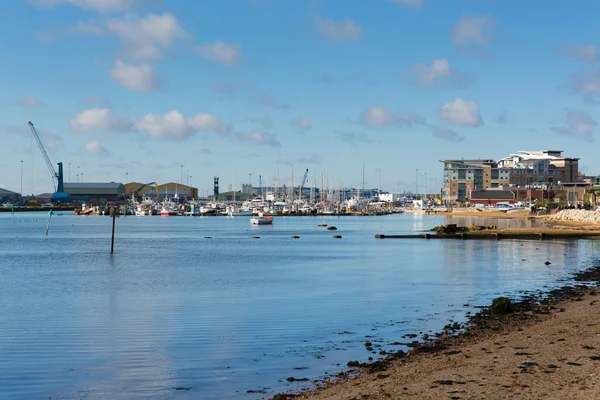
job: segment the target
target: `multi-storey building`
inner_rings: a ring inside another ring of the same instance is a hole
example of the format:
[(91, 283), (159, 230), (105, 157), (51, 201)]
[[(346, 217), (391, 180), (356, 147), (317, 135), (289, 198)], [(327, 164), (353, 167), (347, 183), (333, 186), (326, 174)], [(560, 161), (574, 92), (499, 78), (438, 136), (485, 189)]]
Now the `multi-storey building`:
[(444, 183), (443, 194), (445, 199), (452, 200), (470, 199), (472, 191), (484, 190), (490, 188), (515, 187), (537, 187), (558, 185), (562, 182), (579, 182), (578, 169), (578, 158), (566, 158), (562, 156), (562, 151), (548, 150), (541, 151), (519, 151), (497, 161), (491, 159), (451, 160), (440, 160), (444, 165)]

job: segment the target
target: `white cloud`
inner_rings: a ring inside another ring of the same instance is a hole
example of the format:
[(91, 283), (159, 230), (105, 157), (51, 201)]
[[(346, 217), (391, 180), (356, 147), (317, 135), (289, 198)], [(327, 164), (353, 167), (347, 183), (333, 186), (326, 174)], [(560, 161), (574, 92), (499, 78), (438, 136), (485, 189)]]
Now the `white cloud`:
[(372, 106), (368, 109), (360, 114), (359, 119), (365, 124), (372, 127), (384, 127), (394, 125), (411, 126), (414, 124), (422, 125), (426, 123), (423, 118), (413, 113), (401, 112), (390, 112), (387, 108), (379, 106)]
[(42, 104), (35, 96), (27, 94), (28, 95), (25, 95), (19, 99), (18, 98), (17, 104), (22, 106), (25, 107), (38, 107), (42, 105)]
[(462, 76), (454, 69), (450, 65), (447, 59), (437, 59), (432, 62), (431, 67), (423, 63), (418, 63), (413, 66), (410, 71), (410, 75), (413, 81), (419, 85), (425, 87), (436, 85), (454, 85), (461, 86), (467, 84), (469, 80), (466, 76)]
[(111, 19), (106, 22), (106, 27), (108, 31), (120, 38), (123, 44), (124, 50), (124, 54), (131, 58), (136, 59), (153, 60), (162, 58), (164, 50), (172, 46), (176, 41), (186, 37), (186, 33), (180, 25), (178, 20), (173, 14), (167, 13), (160, 15), (149, 13), (143, 18), (128, 16), (122, 19)]
[(199, 132), (213, 132), (221, 136), (227, 136), (229, 133), (229, 127), (220, 121), (216, 116), (209, 114), (203, 113), (205, 114), (198, 114), (188, 120), (188, 124), (194, 129)]
[(218, 40), (211, 43), (204, 43), (197, 47), (197, 51), (200, 56), (207, 60), (221, 64), (227, 67), (235, 67), (240, 61), (242, 54), (241, 47), (237, 44), (226, 43)]
[(567, 122), (566, 126), (558, 127), (551, 127), (552, 130), (561, 135), (576, 137), (581, 138), (590, 142), (594, 140), (594, 130), (598, 123), (585, 111), (571, 109), (567, 111), (566, 116)]
[(51, 7), (63, 5), (67, 5), (85, 9), (95, 10), (101, 12), (114, 12), (123, 11), (144, 3), (148, 3), (148, 0), (31, 0), (31, 2), (34, 6), (42, 8), (47, 7)]
[(363, 36), (363, 28), (351, 19), (347, 19), (343, 21), (336, 22), (331, 19), (317, 17), (315, 21), (316, 30), (320, 35), (329, 40), (339, 42), (351, 40), (360, 40)]
[(405, 6), (411, 8), (417, 9), (421, 8), (424, 4), (424, 0), (391, 0), (391, 2), (400, 5)]
[(571, 75), (570, 82), (572, 90), (576, 93), (582, 95), (585, 100), (593, 100), (600, 95), (600, 70), (596, 69), (591, 69), (580, 72)]
[(442, 139), (451, 142), (460, 142), (464, 140), (464, 138), (458, 135), (458, 133), (448, 128), (434, 127), (432, 130), (432, 136), (436, 138)]
[(154, 68), (149, 65), (144, 65), (136, 66), (124, 63), (120, 60), (116, 60), (115, 64), (108, 74), (122, 86), (128, 89), (147, 92), (155, 90), (158, 86), (158, 82)]
[(95, 20), (91, 18), (87, 21), (79, 21), (75, 24), (60, 29), (46, 30), (38, 32), (35, 35), (38, 40), (49, 42), (62, 37), (75, 36), (73, 37), (89, 36), (102, 37), (105, 33), (103, 27), (97, 24)]
[(108, 151), (97, 141), (89, 141), (84, 147), (84, 151), (89, 154), (96, 155), (106, 154)]
[(362, 121), (368, 125), (373, 126), (384, 126), (389, 125), (393, 123), (393, 119), (392, 115), (386, 108), (378, 106), (371, 106), (369, 109), (362, 113), (360, 117)]
[(459, 98), (446, 104), (440, 109), (439, 116), (443, 119), (455, 125), (474, 126), (481, 126), (483, 123), (480, 114), (479, 107), (474, 101), (464, 101)]
[(173, 110), (162, 116), (151, 114), (147, 114), (142, 118), (133, 122), (136, 129), (147, 132), (151, 137), (180, 141), (185, 140), (197, 133), (202, 132), (213, 132), (219, 135), (224, 136), (228, 134), (229, 128), (216, 117), (210, 114), (199, 114), (187, 119), (178, 110)]
[(495, 20), (491, 17), (484, 15), (478, 15), (476, 16), (463, 17), (454, 25), (452, 32), (452, 42), (466, 50), (474, 50), (479, 52), (483, 51), (483, 46), (491, 41), (491, 31), (495, 28), (496, 24)]
[(598, 54), (596, 46), (592, 45), (584, 45), (580, 46), (576, 45), (567, 45), (560, 49), (560, 53), (564, 56), (572, 57), (575, 58), (590, 62), (594, 62), (598, 60)]
[(104, 32), (104, 29), (96, 23), (94, 19), (90, 19), (87, 21), (79, 21), (74, 25), (67, 27), (67, 34), (75, 36), (103, 36)]
[(237, 138), (241, 141), (246, 142), (252, 143), (260, 145), (265, 145), (275, 147), (281, 147), (281, 144), (274, 135), (267, 133), (256, 131), (249, 133), (236, 133)]
[(311, 130), (312, 126), (312, 119), (310, 115), (304, 115), (295, 120), (291, 122), (291, 126), (298, 128), (303, 131)]
[(110, 109), (104, 108), (91, 108), (80, 113), (73, 118), (70, 122), (70, 130), (77, 132), (106, 131), (113, 132), (127, 132), (132, 130), (132, 126), (130, 122), (123, 118), (113, 115)]

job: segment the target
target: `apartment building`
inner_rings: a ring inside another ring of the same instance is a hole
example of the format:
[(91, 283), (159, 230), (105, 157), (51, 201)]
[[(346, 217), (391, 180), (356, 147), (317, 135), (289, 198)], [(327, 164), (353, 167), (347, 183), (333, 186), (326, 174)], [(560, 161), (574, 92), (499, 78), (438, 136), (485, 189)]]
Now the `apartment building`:
[(497, 161), (490, 159), (480, 159), (440, 160), (444, 165), (444, 182), (443, 195), (446, 200), (457, 200), (470, 199), (472, 191), (484, 190), (489, 188), (516, 187), (545, 187), (558, 185), (562, 182), (577, 182), (581, 179), (578, 175), (578, 158), (566, 158), (562, 156), (562, 151), (552, 150), (542, 150), (538, 151), (519, 151)]

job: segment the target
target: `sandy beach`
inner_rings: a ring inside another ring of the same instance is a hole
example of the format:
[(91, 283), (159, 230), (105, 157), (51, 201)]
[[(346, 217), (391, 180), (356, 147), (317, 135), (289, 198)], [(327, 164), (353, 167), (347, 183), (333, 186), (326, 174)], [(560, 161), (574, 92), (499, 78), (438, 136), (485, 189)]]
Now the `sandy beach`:
[[(575, 280), (586, 281), (589, 286), (569, 286), (544, 294), (538, 292), (527, 302), (516, 304), (514, 312), (503, 316), (492, 316), (484, 309), (480, 315), (475, 316), (456, 334), (440, 332), (434, 339), (422, 340), (406, 354), (401, 352), (370, 363), (349, 363), (349, 368), (330, 381), (317, 382), (316, 388), (302, 393), (280, 394), (273, 399), (357, 399), (587, 399), (600, 399), (600, 295), (595, 288), (600, 280), (600, 266), (578, 275)], [(539, 232), (600, 230), (597, 224), (562, 221), (546, 228), (527, 228)], [(508, 214), (500, 213), (506, 218), (528, 218), (528, 213)], [(464, 216), (461, 212), (451, 216)], [(467, 216), (475, 216), (470, 211)]]
[(570, 291), (562, 301), (556, 301), (551, 305), (532, 305), (529, 309), (483, 323), (478, 327), (474, 327), (467, 336), (443, 337), (429, 349), (425, 346), (397, 358), (391, 357), (381, 362), (356, 368), (349, 374), (342, 374), (338, 381), (325, 383), (316, 391), (293, 395), (279, 395), (276, 399), (300, 398), (305, 399), (546, 399), (600, 399), (600, 299), (592, 288)]

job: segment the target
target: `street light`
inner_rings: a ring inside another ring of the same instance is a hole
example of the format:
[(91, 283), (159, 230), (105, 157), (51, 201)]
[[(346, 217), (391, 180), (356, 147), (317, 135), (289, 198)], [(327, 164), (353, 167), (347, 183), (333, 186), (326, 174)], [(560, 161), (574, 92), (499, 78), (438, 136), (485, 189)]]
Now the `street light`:
[(128, 183), (128, 172), (126, 172), (126, 183)]
[(81, 183), (83, 183), (83, 173), (79, 174), (81, 175)]
[(69, 169), (69, 182), (71, 182), (71, 164), (70, 162), (68, 163)]
[(21, 185), (20, 193), (22, 197), (23, 189), (23, 160), (21, 160), (21, 182), (20, 187)]
[(80, 175), (79, 170), (80, 166), (78, 164), (77, 169), (77, 181), (79, 184), (79, 177)]
[(180, 183), (183, 184), (183, 165), (180, 166), (181, 169), (180, 174), (181, 174), (180, 179)]

